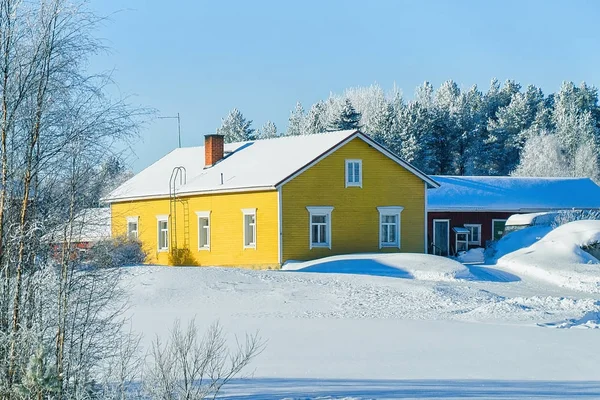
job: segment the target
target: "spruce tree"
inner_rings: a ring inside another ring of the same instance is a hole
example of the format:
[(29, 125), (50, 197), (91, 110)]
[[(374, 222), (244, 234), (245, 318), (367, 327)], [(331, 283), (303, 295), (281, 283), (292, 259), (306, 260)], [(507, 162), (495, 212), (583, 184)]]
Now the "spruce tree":
[(256, 137), (257, 135), (257, 139), (268, 139), (278, 137), (277, 129), (276, 125), (272, 122), (271, 121), (267, 121), (258, 131)]
[(340, 113), (334, 121), (330, 123), (327, 129), (328, 131), (349, 130), (355, 129), (359, 129), (360, 127), (361, 114), (356, 111), (351, 102), (350, 99), (345, 99), (341, 109)]
[(289, 119), (288, 129), (286, 135), (287, 136), (295, 136), (305, 134), (302, 132), (304, 117), (304, 109), (301, 103), (297, 102), (295, 109), (291, 111)]
[(238, 109), (234, 108), (226, 117), (222, 119), (222, 124), (216, 131), (217, 134), (224, 135), (224, 139), (226, 143), (254, 140), (256, 137), (255, 130), (251, 128), (252, 120), (246, 120)]

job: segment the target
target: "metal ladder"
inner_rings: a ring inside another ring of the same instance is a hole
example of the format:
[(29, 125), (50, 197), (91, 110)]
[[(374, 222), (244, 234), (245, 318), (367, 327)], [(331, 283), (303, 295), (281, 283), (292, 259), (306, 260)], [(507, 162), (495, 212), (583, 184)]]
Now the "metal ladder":
[(184, 204), (183, 208), (184, 214), (183, 218), (184, 226), (184, 248), (189, 248), (189, 232), (187, 233), (189, 225), (189, 219), (187, 201), (183, 201), (177, 198), (177, 187), (186, 184), (186, 169), (182, 166), (176, 166), (172, 171), (169, 183), (169, 224), (170, 246), (169, 250), (171, 254), (176, 254), (178, 249), (177, 232), (177, 202), (179, 201)]

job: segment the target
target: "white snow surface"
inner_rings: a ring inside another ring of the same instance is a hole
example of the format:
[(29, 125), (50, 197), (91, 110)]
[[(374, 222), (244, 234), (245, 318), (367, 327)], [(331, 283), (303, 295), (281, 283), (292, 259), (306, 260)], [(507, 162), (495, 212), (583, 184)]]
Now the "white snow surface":
[(428, 190), (428, 211), (493, 211), (526, 212), (577, 208), (579, 209), (600, 208), (600, 187), (588, 178), (549, 178), (515, 177), (467, 176), (431, 176), (440, 184), (440, 188)]
[(494, 246), (494, 252), (493, 256), (495, 259), (499, 259), (505, 255), (530, 246), (538, 241), (545, 236), (552, 230), (552, 226), (532, 226), (516, 231), (510, 233), (502, 237)]
[[(526, 274), (554, 283), (560, 286), (595, 293), (600, 292), (600, 261), (588, 253), (582, 250), (581, 246), (587, 245), (600, 241), (600, 221), (594, 220), (582, 220), (565, 224), (549, 232), (538, 241), (528, 246), (507, 254), (498, 259), (498, 264), (519, 273)], [(523, 231), (508, 234), (507, 238), (515, 234)]]
[(523, 225), (550, 225), (554, 219), (558, 214), (557, 212), (543, 212), (539, 213), (535, 213), (515, 214), (509, 217), (506, 222), (506, 225), (520, 226)]
[(462, 263), (483, 263), (485, 259), (484, 253), (485, 249), (483, 248), (473, 248), (466, 251), (460, 252), (456, 259)]
[(370, 254), (358, 254), (334, 256), (304, 262), (290, 261), (284, 264), (282, 269), (288, 271), (292, 270), (304, 272), (331, 273), (343, 273), (367, 275), (397, 277), (421, 280), (444, 281), (469, 278), (470, 274), (467, 268), (459, 262), (446, 258), (433, 255), (405, 253), (381, 254)]
[[(126, 268), (123, 283), (131, 295), (130, 315), (133, 329), (144, 334), (143, 345), (147, 348), (155, 335), (165, 339), (175, 318), (185, 322), (195, 316), (199, 326), (206, 326), (218, 319), (230, 336), (258, 331), (268, 342), (265, 350), (244, 373), (246, 377), (225, 388), (222, 397), (230, 399), (329, 399), (472, 398), (480, 399), (600, 397), (600, 377), (598, 370), (600, 329), (596, 329), (600, 312), (600, 295), (560, 287), (527, 275), (508, 271), (502, 267), (468, 265), (469, 279), (459, 279), (437, 274), (438, 280), (421, 280), (411, 275), (429, 266), (432, 271), (458, 271), (455, 263), (436, 257), (408, 257), (377, 261), (392, 269), (398, 262), (407, 273), (394, 276), (371, 276), (373, 256), (360, 256), (352, 259), (354, 273), (323, 273), (295, 271), (256, 271), (230, 268), (141, 266)], [(308, 270), (325, 265), (322, 260), (315, 263), (288, 264)]]

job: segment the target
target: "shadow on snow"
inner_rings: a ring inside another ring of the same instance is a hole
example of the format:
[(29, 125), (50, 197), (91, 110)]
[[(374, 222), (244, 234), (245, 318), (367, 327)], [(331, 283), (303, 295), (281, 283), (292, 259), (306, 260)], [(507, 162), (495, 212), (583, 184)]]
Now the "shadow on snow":
[(267, 400), (293, 399), (338, 398), (349, 397), (355, 399), (381, 399), (416, 398), (434, 399), (463, 398), (507, 399), (522, 398), (600, 398), (600, 381), (521, 381), (499, 380), (340, 380), (318, 379), (267, 379), (239, 379), (229, 383), (219, 398), (234, 400), (262, 399)]
[(498, 269), (480, 265), (466, 264), (465, 266), (469, 271), (472, 276), (469, 280), (477, 281), (496, 282), (514, 282), (521, 281), (521, 278), (515, 275)]
[(404, 270), (387, 265), (371, 259), (346, 259), (344, 260), (334, 260), (322, 262), (318, 264), (306, 267), (300, 270), (289, 272), (302, 272), (325, 273), (335, 273), (361, 275), (365, 275), (391, 277), (409, 279), (413, 278), (412, 274)]

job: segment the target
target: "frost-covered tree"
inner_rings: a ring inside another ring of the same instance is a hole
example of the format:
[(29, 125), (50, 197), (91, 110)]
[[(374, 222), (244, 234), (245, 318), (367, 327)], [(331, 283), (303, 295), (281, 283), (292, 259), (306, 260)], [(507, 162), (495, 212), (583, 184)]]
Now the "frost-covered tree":
[(303, 107), (301, 103), (297, 101), (295, 108), (291, 111), (289, 119), (288, 128), (287, 133), (286, 131), (286, 136), (296, 136), (304, 134), (302, 130), (305, 116), (305, 112)]
[(587, 146), (585, 145), (577, 149), (573, 162), (573, 176), (578, 177), (590, 177), (598, 183), (600, 184), (600, 167), (598, 159), (598, 148), (592, 145)]
[(255, 140), (255, 130), (251, 128), (252, 120), (246, 120), (241, 112), (235, 107), (226, 117), (222, 119), (222, 124), (216, 131), (217, 134), (224, 135), (224, 141), (227, 143)]
[(522, 151), (520, 163), (512, 174), (514, 176), (551, 177), (565, 177), (572, 176), (572, 169), (566, 156), (566, 152), (559, 139), (556, 135), (542, 132), (530, 137), (526, 142)]
[(302, 130), (306, 135), (313, 134), (322, 133), (326, 131), (326, 104), (322, 101), (318, 101), (317, 103), (313, 104), (304, 119), (304, 122)]
[(276, 125), (272, 122), (271, 121), (267, 121), (258, 131), (256, 137), (257, 135), (257, 139), (268, 139), (278, 137), (277, 129)]
[(360, 125), (361, 115), (354, 108), (350, 99), (345, 99), (342, 106), (339, 114), (335, 118), (329, 125), (327, 129), (329, 131), (360, 129)]

